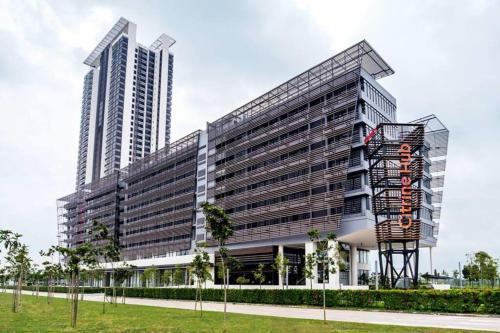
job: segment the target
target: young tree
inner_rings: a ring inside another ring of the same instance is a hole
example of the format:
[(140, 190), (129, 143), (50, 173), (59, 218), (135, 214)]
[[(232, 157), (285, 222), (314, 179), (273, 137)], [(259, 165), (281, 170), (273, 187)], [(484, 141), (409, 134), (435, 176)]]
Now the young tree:
[(7, 270), (5, 267), (1, 267), (3, 268), (0, 268), (0, 277), (1, 289), (3, 289), (4, 294), (6, 291), (6, 283), (9, 279), (9, 274), (8, 276)]
[(263, 263), (259, 263), (256, 270), (252, 271), (253, 276), (255, 281), (259, 283), (259, 288), (260, 290), (263, 282), (264, 284), (266, 277), (265, 279), (265, 275), (264, 270), (265, 266)]
[[(127, 282), (133, 275), (135, 266), (124, 263), (121, 267), (116, 268), (115, 273), (116, 285), (122, 287), (122, 298), (121, 303), (125, 305), (125, 286)], [(117, 303), (116, 298), (114, 301), (115, 305)]]
[(325, 239), (321, 239), (321, 235), (318, 229), (311, 229), (308, 233), (310, 240), (317, 243), (316, 251), (314, 253), (314, 259), (317, 264), (321, 265), (323, 273), (322, 279), (323, 287), (323, 316), (325, 324), (326, 322), (326, 298), (325, 281), (329, 273), (336, 274), (336, 260), (338, 260), (338, 256), (336, 254), (330, 255), (331, 250), (336, 249), (334, 246), (329, 245), (329, 241), (335, 241), (336, 237), (334, 233), (329, 233)]
[[(228, 250), (225, 246), (228, 238), (233, 235), (234, 229), (233, 224), (229, 217), (226, 213), (224, 209), (213, 204), (206, 202), (201, 205), (201, 207), (212, 237), (216, 241), (219, 248), (223, 273), (223, 281), (226, 281), (225, 274), (225, 261), (224, 261), (228, 254)], [(225, 321), (227, 306), (227, 286), (224, 284), (224, 319)]]
[(275, 258), (273, 266), (273, 268), (278, 274), (281, 279), (282, 283), (282, 287), (284, 290), (286, 277), (287, 272), (287, 268), (289, 264), (289, 260), (280, 253), (278, 253)]
[(204, 283), (208, 280), (212, 280), (210, 269), (211, 265), (209, 256), (207, 252), (201, 249), (196, 249), (197, 253), (194, 258), (190, 266), (191, 273), (195, 280), (196, 286), (195, 309), (196, 312), (197, 301), (199, 296), (200, 308), (200, 315), (201, 317), (203, 312), (202, 307), (202, 291)]
[(230, 283), (230, 277), (233, 272), (237, 272), (241, 270), (243, 267), (244, 266), (238, 258), (231, 256), (227, 256), (227, 278), (226, 276), (227, 285), (231, 284)]
[[(63, 269), (60, 263), (54, 264), (48, 261), (44, 261), (42, 264), (44, 268), (43, 271), (43, 275), (46, 281), (47, 285), (47, 304), (50, 304), (51, 298), (54, 292), (54, 286), (59, 279), (63, 274)], [(45, 256), (44, 252), (40, 251), (40, 256)]]
[(172, 271), (170, 270), (165, 270), (162, 275), (162, 284), (166, 287), (170, 286), (170, 285), (172, 281)]
[(150, 288), (151, 286), (155, 287), (157, 274), (158, 274), (158, 270), (156, 267), (152, 266), (145, 269), (141, 277), (141, 281), (145, 284), (147, 288)]
[(67, 271), (70, 277), (69, 280), (70, 283), (68, 287), (71, 292), (70, 298), (71, 304), (71, 327), (75, 328), (77, 324), (78, 305), (79, 293), (80, 275), (83, 267), (91, 268), (96, 266), (98, 262), (98, 257), (99, 253), (97, 249), (89, 243), (85, 243), (74, 248), (67, 248), (59, 246), (53, 246), (48, 250), (47, 255), (50, 256), (54, 253), (57, 252), (64, 257), (67, 267)]
[(39, 285), (43, 278), (43, 270), (39, 269), (37, 264), (34, 264), (29, 271), (28, 278), (28, 282), (31, 283), (32, 287), (32, 295), (35, 295), (38, 299), (39, 293)]
[(251, 281), (248, 279), (244, 277), (246, 276), (239, 276), (236, 280), (236, 282), (239, 286), (240, 290), (243, 284), (245, 284), (245, 285), (249, 283)]
[(5, 259), (6, 261), (6, 267), (10, 277), (12, 278), (14, 282), (12, 306), (12, 311), (17, 312), (21, 304), (21, 290), (24, 276), (28, 271), (31, 265), (31, 260), (28, 255), (28, 247), (24, 244), (21, 243), (20, 239), (22, 235), (15, 233), (9, 230), (0, 230), (0, 244), (3, 244), (6, 251)]
[(191, 266), (187, 266), (185, 270), (186, 271), (187, 279), (186, 287), (192, 287), (190, 286), (194, 284), (194, 279), (192, 270), (193, 270)]
[(498, 266), (499, 264), (497, 260), (493, 259), (491, 255), (483, 251), (479, 251), (468, 255), (468, 260), (463, 269), (463, 276), (470, 281), (480, 281), (482, 286), (482, 281), (486, 280), (490, 281), (491, 285), (494, 286), (494, 281), (498, 276)]
[(315, 258), (314, 254), (310, 253), (306, 255), (305, 260), (304, 274), (307, 279), (309, 279), (310, 283), (310, 288), (312, 291), (313, 285), (313, 280), (315, 277), (315, 269), (316, 265)]
[(88, 284), (90, 274), (88, 270), (84, 269), (82, 269), (80, 273), (80, 280), (82, 285), (81, 288), (81, 298), (80, 300), (84, 301), (85, 288), (86, 284)]
[(176, 265), (175, 268), (173, 279), (173, 283), (179, 287), (181, 286), (179, 285), (185, 284), (185, 271), (180, 265)]
[[(97, 247), (99, 255), (104, 261), (106, 263), (110, 262), (111, 270), (112, 289), (112, 293), (111, 302), (116, 305), (116, 297), (115, 274), (114, 263), (120, 261), (120, 247), (118, 241), (110, 234), (108, 229), (106, 225), (95, 220), (94, 220), (90, 234), (94, 236), (97, 243)], [(106, 293), (106, 285), (104, 277), (103, 279), (104, 294), (103, 305), (103, 313), (105, 313)], [(103, 270), (103, 274), (105, 274), (105, 270)]]
[(225, 275), (223, 274), (225, 274), (223, 266), (221, 262), (220, 262), (216, 264), (216, 270), (217, 278), (221, 281), (223, 281), (220, 284), (220, 288), (223, 289), (225, 285), (225, 278), (224, 280)]

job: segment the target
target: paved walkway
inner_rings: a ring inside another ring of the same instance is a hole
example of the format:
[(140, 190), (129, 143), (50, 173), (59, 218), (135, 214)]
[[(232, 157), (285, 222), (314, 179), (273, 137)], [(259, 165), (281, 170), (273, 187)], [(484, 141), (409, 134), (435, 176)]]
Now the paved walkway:
[[(431, 327), (477, 330), (500, 332), (500, 317), (481, 315), (447, 315), (391, 312), (373, 311), (339, 310), (326, 309), (327, 320), (361, 323), (410, 326)], [(237, 303), (228, 303), (227, 311), (233, 313), (294, 318), (323, 320), (323, 314), (322, 309), (318, 308), (308, 308), (284, 306), (247, 304)], [(167, 300), (136, 298), (127, 298), (125, 303), (130, 304), (194, 310), (194, 301)], [(223, 303), (211, 302), (203, 302), (203, 310), (223, 312)], [(86, 301), (102, 301), (103, 294), (87, 294), (84, 296)], [(65, 298), (67, 294), (60, 294), (56, 293), (54, 297)], [(22, 291), (26, 294), (32, 294), (28, 291)], [(40, 291), (40, 295), (47, 295)]]

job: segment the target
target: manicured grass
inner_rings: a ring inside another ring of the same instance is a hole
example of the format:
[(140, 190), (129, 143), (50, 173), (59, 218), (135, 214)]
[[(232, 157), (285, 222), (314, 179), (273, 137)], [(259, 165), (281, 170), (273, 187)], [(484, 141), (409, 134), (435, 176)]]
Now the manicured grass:
[[(134, 305), (120, 305), (116, 308), (107, 304), (107, 313), (102, 315), (102, 303), (86, 301), (79, 303), (79, 309), (78, 326), (76, 330), (69, 328), (69, 303), (64, 299), (52, 299), (52, 304), (46, 304), (46, 297), (22, 296), (22, 307), (19, 313), (13, 314), (10, 307), (11, 294), (0, 293), (0, 332), (158, 332), (224, 332), (222, 325), (223, 314), (216, 312), (204, 312), (202, 317), (193, 311)], [(276, 332), (290, 333), (297, 332), (406, 332), (467, 332), (456, 330), (361, 324), (328, 321), (326, 325), (321, 321), (245, 315), (228, 313), (225, 325), (225, 332), (235, 332), (239, 333)]]

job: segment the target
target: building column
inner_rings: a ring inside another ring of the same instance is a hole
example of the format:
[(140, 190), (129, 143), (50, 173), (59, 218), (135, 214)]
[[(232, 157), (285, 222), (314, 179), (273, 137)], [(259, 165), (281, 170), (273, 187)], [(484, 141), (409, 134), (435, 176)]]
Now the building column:
[[(338, 259), (335, 259), (335, 273), (333, 275), (329, 269), (329, 282), (328, 284), (330, 289), (340, 289), (340, 278), (339, 280), (340, 275), (339, 270)], [(330, 249), (328, 255), (332, 258), (337, 258), (339, 257), (338, 248), (338, 241), (334, 241), (330, 240), (328, 242), (328, 246)]]
[(350, 285), (357, 286), (358, 284), (358, 255), (357, 246), (355, 245), (350, 244)]
[[(309, 288), (312, 282), (313, 288), (317, 282), (317, 266), (315, 265), (313, 269), (313, 275), (314, 277), (312, 279), (306, 278), (306, 286)], [(315, 253), (314, 252), (314, 242), (310, 241), (312, 242), (306, 242), (305, 245), (305, 255), (307, 258), (307, 255)]]
[[(278, 248), (278, 255), (281, 255), (282, 259), (284, 258), (284, 249), (283, 245), (279, 245)], [(282, 278), (282, 275), (278, 273), (278, 277), (279, 287), (282, 288), (284, 284), (284, 282)]]
[(433, 263), (432, 252), (432, 248), (430, 245), (429, 249), (429, 253), (430, 265), (430, 274), (432, 275), (434, 274)]

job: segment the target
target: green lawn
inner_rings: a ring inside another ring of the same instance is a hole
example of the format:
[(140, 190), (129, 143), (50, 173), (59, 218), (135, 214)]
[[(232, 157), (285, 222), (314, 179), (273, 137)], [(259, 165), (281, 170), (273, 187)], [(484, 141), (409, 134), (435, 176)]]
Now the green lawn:
[[(221, 326), (223, 314), (215, 312), (204, 312), (203, 317), (193, 311), (133, 305), (120, 305), (116, 308), (107, 305), (107, 313), (102, 315), (102, 303), (92, 302), (79, 302), (80, 307), (77, 331), (84, 332), (223, 332)], [(321, 321), (245, 315), (228, 313), (226, 324), (226, 332), (235, 332), (239, 333), (250, 332), (281, 332), (285, 333), (302, 332), (418, 332), (464, 332), (466, 331), (439, 329), (378, 325), (359, 324), (339, 322), (329, 322), (325, 324)], [(33, 296), (23, 295), (22, 302), (22, 308), (19, 313), (13, 314), (10, 308), (11, 294), (0, 293), (0, 332), (47, 332), (76, 331), (69, 327), (69, 303), (64, 299), (53, 299), (52, 304), (48, 305), (44, 297), (37, 298)]]

